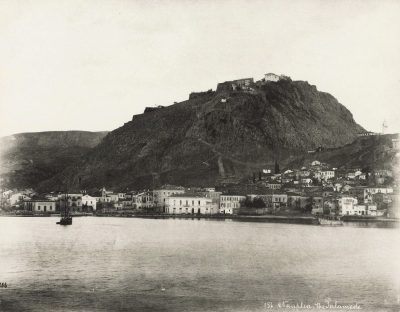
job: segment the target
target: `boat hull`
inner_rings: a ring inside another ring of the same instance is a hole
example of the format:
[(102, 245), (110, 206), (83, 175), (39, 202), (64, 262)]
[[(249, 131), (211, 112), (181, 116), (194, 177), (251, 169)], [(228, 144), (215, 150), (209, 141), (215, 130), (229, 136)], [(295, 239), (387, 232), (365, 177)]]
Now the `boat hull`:
[(55, 223), (57, 224), (62, 225), (72, 225), (72, 217), (63, 217), (65, 218), (61, 218), (59, 222)]

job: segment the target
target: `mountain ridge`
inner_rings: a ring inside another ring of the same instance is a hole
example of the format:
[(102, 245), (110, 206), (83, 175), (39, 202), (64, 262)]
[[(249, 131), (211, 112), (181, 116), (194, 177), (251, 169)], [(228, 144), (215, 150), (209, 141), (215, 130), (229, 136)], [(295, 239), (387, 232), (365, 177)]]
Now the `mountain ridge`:
[(70, 131), (54, 131), (32, 132), (19, 133), (0, 138), (0, 164), (1, 184), (10, 188), (33, 188), (43, 181), (49, 179), (77, 161), (81, 157), (100, 142), (102, 138), (108, 134), (108, 131), (96, 132), (74, 130)]
[(227, 180), (237, 181), (248, 175), (254, 170), (278, 161), (284, 164), (293, 160), (297, 154), (322, 146), (328, 148), (339, 147), (354, 141), (359, 133), (366, 131), (355, 122), (350, 111), (328, 93), (318, 91), (316, 87), (304, 81), (281, 80), (276, 82), (267, 82), (247, 89), (231, 90), (227, 87), (217, 91), (197, 92), (191, 93), (188, 100), (168, 106), (148, 109), (142, 114), (134, 115), (131, 120), (110, 133), (72, 168), (63, 173), (63, 179), (59, 176), (39, 184), (44, 190), (58, 181), (72, 185), (86, 188), (103, 186), (124, 188), (146, 188), (168, 183), (187, 185), (213, 185)]

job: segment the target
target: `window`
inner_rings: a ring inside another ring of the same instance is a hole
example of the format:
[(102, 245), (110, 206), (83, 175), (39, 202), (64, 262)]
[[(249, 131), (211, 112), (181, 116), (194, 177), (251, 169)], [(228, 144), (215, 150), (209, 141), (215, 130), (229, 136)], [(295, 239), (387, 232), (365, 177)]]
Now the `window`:
[(38, 210), (42, 209), (40, 208), (42, 207), (38, 206)]
[(200, 205), (200, 199), (198, 202), (198, 205)]

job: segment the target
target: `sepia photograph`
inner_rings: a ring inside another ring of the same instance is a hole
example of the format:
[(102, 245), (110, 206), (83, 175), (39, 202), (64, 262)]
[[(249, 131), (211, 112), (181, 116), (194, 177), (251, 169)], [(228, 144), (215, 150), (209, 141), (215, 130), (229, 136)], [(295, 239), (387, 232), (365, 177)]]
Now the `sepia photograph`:
[(400, 312), (400, 0), (0, 0), (0, 311), (71, 312), (141, 311), (148, 312), (275, 312), (326, 311)]

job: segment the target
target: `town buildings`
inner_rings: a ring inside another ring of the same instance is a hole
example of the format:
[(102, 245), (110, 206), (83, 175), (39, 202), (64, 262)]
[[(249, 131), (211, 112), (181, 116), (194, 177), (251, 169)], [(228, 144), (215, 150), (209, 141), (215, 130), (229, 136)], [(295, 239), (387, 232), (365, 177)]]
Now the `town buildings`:
[[(153, 190), (133, 190), (124, 192), (107, 190), (103, 188), (91, 194), (85, 191), (66, 194), (51, 193), (43, 194), (44, 198), (37, 198), (31, 191), (5, 190), (0, 191), (1, 207), (17, 209), (23, 209), (37, 213), (46, 213), (56, 211), (67, 203), (73, 212), (114, 213), (130, 213), (193, 214), (258, 214), (299, 214), (357, 216), (379, 217), (386, 216), (400, 216), (399, 210), (399, 186), (392, 171), (386, 168), (370, 170), (366, 168), (334, 168), (319, 160), (309, 160), (295, 167), (283, 168), (282, 173), (274, 173), (267, 165), (260, 169), (258, 175), (252, 174), (245, 184), (238, 184), (229, 189), (210, 187), (187, 187), (167, 185)], [(21, 202), (25, 202), (22, 207), (18, 207)], [(249, 82), (241, 81), (245, 85)]]

